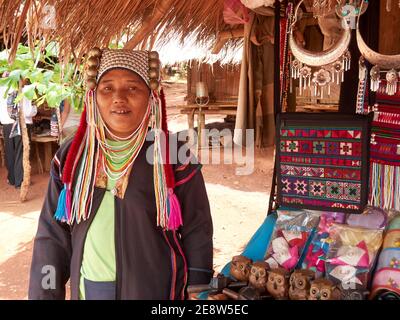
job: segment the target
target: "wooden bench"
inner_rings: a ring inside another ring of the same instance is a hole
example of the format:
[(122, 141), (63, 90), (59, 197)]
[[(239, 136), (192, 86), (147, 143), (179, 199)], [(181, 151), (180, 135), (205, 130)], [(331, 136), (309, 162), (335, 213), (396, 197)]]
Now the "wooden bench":
[(237, 101), (219, 101), (210, 103), (204, 106), (200, 106), (196, 104), (179, 105), (177, 108), (180, 109), (180, 114), (187, 114), (189, 133), (189, 142), (192, 146), (195, 142), (194, 135), (194, 117), (196, 113), (197, 115), (198, 139), (198, 148), (201, 148), (205, 142), (204, 130), (205, 128), (205, 115), (209, 114), (218, 115), (236, 115), (237, 111)]

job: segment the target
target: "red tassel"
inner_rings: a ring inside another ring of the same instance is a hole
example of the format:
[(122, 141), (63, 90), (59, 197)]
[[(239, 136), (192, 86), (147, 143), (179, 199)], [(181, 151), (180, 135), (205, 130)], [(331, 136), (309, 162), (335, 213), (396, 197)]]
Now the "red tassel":
[(169, 133), (168, 129), (167, 120), (166, 101), (163, 89), (161, 89), (160, 92), (160, 96), (162, 112), (162, 129), (165, 134), (166, 138), (165, 149), (166, 147), (166, 160), (164, 164), (164, 168), (167, 186), (168, 190), (170, 188), (174, 188), (175, 186), (175, 179), (171, 164), (170, 163), (169, 137)]
[(71, 183), (71, 181), (73, 166), (76, 157), (86, 131), (87, 126), (86, 115), (86, 105), (85, 103), (84, 108), (80, 119), (80, 123), (77, 131), (68, 153), (64, 167), (62, 179), (64, 184), (65, 183)]
[(169, 211), (168, 222), (168, 230), (177, 230), (183, 223), (181, 209), (179, 201), (174, 191), (175, 183), (175, 178), (171, 163), (170, 164), (169, 141), (169, 134), (167, 122), (166, 102), (164, 92), (162, 88), (160, 91), (160, 95), (162, 115), (162, 129), (166, 136), (166, 145), (165, 143), (166, 151), (166, 160), (164, 164), (164, 168), (167, 187), (168, 188), (167, 207)]

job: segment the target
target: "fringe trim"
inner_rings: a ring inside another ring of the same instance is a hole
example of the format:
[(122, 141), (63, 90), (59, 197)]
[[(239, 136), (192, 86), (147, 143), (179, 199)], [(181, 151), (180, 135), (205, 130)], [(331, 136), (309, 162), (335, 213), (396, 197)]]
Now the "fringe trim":
[(370, 181), (370, 191), (369, 202), (372, 206), (376, 206), (387, 210), (389, 209), (400, 210), (400, 167), (372, 162), (371, 168)]

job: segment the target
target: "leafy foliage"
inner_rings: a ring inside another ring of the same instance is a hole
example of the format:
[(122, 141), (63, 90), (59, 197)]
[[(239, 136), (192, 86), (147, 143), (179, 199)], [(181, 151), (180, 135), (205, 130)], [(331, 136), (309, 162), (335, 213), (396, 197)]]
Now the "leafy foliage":
[(24, 96), (28, 99), (33, 101), (38, 106), (45, 104), (50, 107), (58, 107), (63, 100), (67, 99), (72, 107), (77, 110), (82, 108), (83, 102), (84, 92), (80, 75), (81, 74), (74, 63), (69, 63), (63, 66), (57, 61), (58, 49), (56, 43), (52, 42), (46, 48), (42, 49), (38, 46), (35, 48), (34, 52), (30, 52), (29, 48), (20, 44), (17, 51), (17, 55), (13, 64), (9, 65), (7, 51), (0, 52), (0, 75), (8, 70), (10, 76), (0, 79), (0, 86), (5, 86), (10, 90), (14, 90), (18, 89), (20, 80), (29, 78), (30, 84), (24, 86), (23, 92), (17, 98), (18, 102)]

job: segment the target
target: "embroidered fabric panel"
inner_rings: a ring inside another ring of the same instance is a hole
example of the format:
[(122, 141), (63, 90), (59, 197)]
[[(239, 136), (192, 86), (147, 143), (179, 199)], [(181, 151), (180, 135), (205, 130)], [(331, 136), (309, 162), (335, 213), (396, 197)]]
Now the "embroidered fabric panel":
[(374, 115), (372, 125), (370, 153), (371, 162), (370, 185), (369, 204), (380, 207), (384, 209), (391, 209), (400, 210), (400, 184), (399, 180), (400, 172), (400, 92), (392, 96), (387, 95), (384, 91), (385, 84), (383, 83), (376, 94), (376, 103), (373, 108)]
[(392, 96), (389, 96), (382, 92), (382, 88), (376, 93), (376, 103), (374, 107), (374, 115), (372, 125), (372, 134), (373, 138), (371, 142), (371, 161), (382, 164), (385, 164), (395, 166), (400, 166), (400, 94)]
[[(367, 183), (365, 170), (368, 165), (366, 135), (366, 127), (364, 121), (357, 120), (342, 126), (340, 120), (330, 120), (321, 115), (319, 120), (314, 113), (315, 120), (295, 120), (295, 114), (289, 122), (283, 119), (278, 127), (277, 132), (279, 142), (278, 157), (278, 204), (292, 207), (334, 211), (340, 208), (342, 212), (357, 213), (362, 210), (366, 202)], [(281, 117), (292, 117), (289, 113)]]

